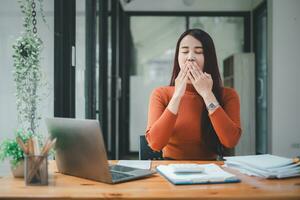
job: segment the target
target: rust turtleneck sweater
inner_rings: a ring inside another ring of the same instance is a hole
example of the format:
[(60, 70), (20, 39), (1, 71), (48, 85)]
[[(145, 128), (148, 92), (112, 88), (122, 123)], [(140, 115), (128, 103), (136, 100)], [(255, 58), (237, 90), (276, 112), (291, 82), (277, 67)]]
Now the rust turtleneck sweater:
[[(203, 109), (206, 109), (205, 104), (202, 98), (195, 89), (192, 84), (188, 84), (184, 95), (181, 100), (179, 109), (177, 115), (174, 114), (167, 109), (167, 106), (172, 97), (174, 90), (174, 86), (159, 87), (152, 92), (150, 99), (149, 106), (148, 121), (146, 133), (146, 138), (151, 148), (156, 151), (163, 150), (163, 157), (182, 160), (200, 159), (204, 160), (213, 159), (217, 158), (213, 152), (209, 151), (205, 144), (201, 143), (201, 137), (202, 133), (200, 127)], [(216, 132), (222, 144), (227, 147), (234, 147), (237, 143), (241, 134), (240, 121), (240, 109), (239, 98), (235, 90), (230, 88), (223, 88), (223, 106), (216, 109), (209, 117)]]

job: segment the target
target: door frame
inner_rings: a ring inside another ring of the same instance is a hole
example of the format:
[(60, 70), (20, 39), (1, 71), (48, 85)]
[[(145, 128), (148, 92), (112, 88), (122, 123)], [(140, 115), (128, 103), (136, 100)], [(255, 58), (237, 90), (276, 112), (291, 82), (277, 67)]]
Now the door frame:
[[(258, 22), (263, 13), (266, 12), (266, 17), (268, 17), (267, 10), (267, 3), (268, 2), (264, 1), (256, 7), (253, 11), (253, 50), (256, 56), (255, 57), (255, 67), (256, 67), (255, 71), (256, 75), (255, 74), (256, 80), (255, 79), (256, 88), (259, 83), (258, 76), (258, 66), (259, 68), (257, 56), (258, 54), (258, 49), (257, 42), (258, 38), (257, 34), (258, 30)], [(256, 148), (256, 154), (260, 154), (269, 152), (270, 151), (271, 143), (271, 136), (269, 133), (269, 126), (270, 125), (266, 124), (267, 129), (266, 136), (266, 141), (268, 143), (264, 145), (266, 146), (262, 148), (266, 150), (263, 152), (258, 152), (259, 147), (257, 145)], [(256, 124), (256, 145), (260, 144), (259, 143), (258, 141), (260, 137), (258, 136), (259, 132), (258, 129), (258, 125), (259, 121), (257, 121)], [(268, 71), (266, 72), (267, 80), (267, 91), (269, 86), (268, 86), (270, 82), (268, 75)], [(270, 109), (267, 107), (267, 112), (266, 121), (268, 124), (268, 117), (270, 113)], [(256, 119), (259, 119), (257, 115), (258, 115), (258, 112), (256, 112)], [(268, 91), (267, 93), (266, 100), (268, 102)], [(268, 57), (268, 53), (267, 51), (266, 53), (266, 57)], [(258, 106), (256, 101), (256, 111)], [(268, 67), (268, 58), (266, 60)], [(256, 97), (258, 92), (258, 90), (257, 89), (256, 92)], [(266, 50), (268, 51), (267, 46), (266, 44)], [(271, 105), (267, 103), (267, 106)], [(265, 42), (268, 43), (268, 40)]]
[(54, 117), (69, 117), (74, 118), (75, 116), (75, 62), (75, 28), (76, 4), (75, 0), (62, 1), (60, 0), (54, 0)]
[[(155, 12), (143, 11), (129, 11), (124, 13), (128, 21), (123, 24), (128, 27), (122, 27), (126, 30), (121, 35), (126, 39), (120, 39), (120, 41), (130, 41), (130, 34), (129, 30), (130, 24), (130, 17), (141, 16), (151, 16), (164, 17), (162, 16), (176, 17), (181, 16), (186, 18), (186, 30), (189, 26), (189, 17), (244, 17), (244, 38), (245, 43), (243, 48), (244, 52), (251, 52), (251, 11), (239, 12), (171, 12), (159, 11)], [(121, 159), (134, 158), (138, 156), (138, 152), (130, 151), (130, 135), (129, 131), (130, 127), (129, 117), (130, 103), (130, 75), (129, 70), (123, 70), (128, 72), (121, 75), (122, 81), (121, 85), (122, 91), (122, 95), (120, 100), (121, 108), (125, 107), (128, 109), (121, 109), (119, 117), (119, 138), (118, 143), (120, 147), (118, 153), (118, 157)], [(129, 44), (125, 45), (123, 51), (123, 53), (127, 47), (127, 55), (122, 55), (122, 59), (123, 63), (120, 63), (120, 68), (124, 69), (128, 69), (130, 63), (128, 59), (132, 58), (128, 49)]]

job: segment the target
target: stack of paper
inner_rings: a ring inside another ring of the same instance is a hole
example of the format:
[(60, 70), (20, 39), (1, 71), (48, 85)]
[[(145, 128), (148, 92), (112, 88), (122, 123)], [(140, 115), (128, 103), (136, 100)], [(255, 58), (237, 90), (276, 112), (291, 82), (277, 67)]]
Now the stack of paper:
[[(199, 164), (199, 167), (203, 168), (202, 172), (178, 173), (174, 172), (172, 165), (160, 165), (156, 168), (158, 172), (164, 176), (166, 178), (172, 183), (176, 185), (189, 184), (194, 184), (215, 183), (221, 183), (238, 182), (240, 181), (236, 176), (225, 171), (215, 164)], [(186, 164), (189, 165), (191, 164)], [(181, 168), (182, 170), (182, 165)]]
[(293, 159), (267, 154), (261, 155), (238, 156), (230, 157), (225, 157), (226, 161), (225, 162), (225, 166), (237, 169), (242, 173), (249, 175), (262, 177), (267, 178), (284, 178), (291, 177), (300, 176), (300, 162), (298, 161), (295, 162)]

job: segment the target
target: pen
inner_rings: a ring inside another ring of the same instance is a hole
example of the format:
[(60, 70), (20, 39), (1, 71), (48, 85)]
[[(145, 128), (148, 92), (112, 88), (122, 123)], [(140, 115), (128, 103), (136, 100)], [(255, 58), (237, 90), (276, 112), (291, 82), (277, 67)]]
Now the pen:
[(18, 137), (16, 138), (17, 142), (25, 154), (28, 154), (28, 148), (27, 147), (23, 142), (20, 137)]
[(293, 160), (293, 164), (294, 162), (295, 164), (300, 162), (300, 156), (296, 156), (298, 157), (294, 157), (292, 160)]

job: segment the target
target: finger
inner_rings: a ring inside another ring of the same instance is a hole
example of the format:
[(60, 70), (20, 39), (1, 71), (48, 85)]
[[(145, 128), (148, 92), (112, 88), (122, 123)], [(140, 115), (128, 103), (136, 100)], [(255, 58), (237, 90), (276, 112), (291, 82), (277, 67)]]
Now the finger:
[(188, 74), (188, 78), (192, 81), (193, 84), (195, 81), (195, 79), (191, 73), (190, 71)]
[(206, 72), (203, 73), (208, 77), (211, 77), (211, 75)]
[(186, 75), (188, 71), (188, 67), (186, 65), (183, 70), (181, 75), (181, 79), (183, 79)]
[(200, 68), (197, 66), (196, 62), (192, 62), (191, 65), (193, 70), (195, 70), (199, 71)]
[(185, 73), (182, 77), (182, 79), (180, 81), (181, 84), (186, 84), (188, 79), (188, 73)]
[(184, 81), (184, 80), (186, 76), (188, 71), (187, 67), (185, 67), (182, 71), (180, 75), (177, 80), (180, 82)]
[(189, 73), (187, 72), (183, 78), (184, 81), (186, 82), (187, 81), (189, 77)]
[(199, 67), (195, 67), (196, 73), (199, 75), (197, 76), (201, 76), (203, 72), (202, 71)]
[(187, 73), (188, 75), (191, 74), (192, 68), (189, 64), (188, 67), (188, 72)]
[(181, 75), (183, 71), (184, 67), (183, 65), (183, 67), (179, 67), (179, 74), (178, 72), (177, 77)]
[(192, 73), (195, 78), (196, 79), (202, 78), (201, 77), (201, 75), (199, 70), (196, 70), (198, 69), (194, 66), (192, 66)]
[(177, 79), (181, 79), (183, 74), (184, 74), (184, 73), (186, 66), (182, 67), (184, 68), (181, 68), (177, 76)]
[(196, 62), (198, 61), (193, 61), (193, 63), (197, 70), (198, 69), (200, 70), (198, 71), (202, 71), (200, 65)]
[(179, 79), (181, 77), (182, 71), (181, 69), (177, 75), (176, 79)]
[(192, 75), (194, 80), (197, 80), (201, 78), (196, 74), (195, 70), (191, 70), (190, 73)]
[(203, 71), (199, 69), (198, 71), (201, 76), (205, 74), (204, 73)]
[(180, 79), (181, 79), (182, 76), (184, 72), (184, 69), (181, 69), (179, 73), (177, 78)]
[(212, 78), (211, 75), (205, 72), (204, 71), (204, 75), (208, 78), (211, 79)]
[[(188, 67), (188, 74), (190, 74), (193, 75), (191, 74), (193, 69), (192, 68), (191, 64), (189, 64)], [(193, 76), (193, 78), (194, 78), (194, 77)]]
[(200, 76), (200, 78), (205, 79), (207, 78), (205, 74), (202, 70), (197, 71), (199, 72)]

